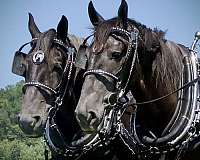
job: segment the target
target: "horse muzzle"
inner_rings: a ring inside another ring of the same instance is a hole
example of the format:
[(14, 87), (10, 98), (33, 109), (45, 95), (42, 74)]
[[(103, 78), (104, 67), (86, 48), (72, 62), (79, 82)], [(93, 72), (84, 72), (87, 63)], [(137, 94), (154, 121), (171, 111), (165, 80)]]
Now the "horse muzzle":
[(18, 117), (19, 126), (24, 133), (29, 137), (39, 137), (43, 135), (43, 131), (45, 124), (43, 120), (42, 121), (42, 116), (38, 115), (24, 114), (19, 114)]

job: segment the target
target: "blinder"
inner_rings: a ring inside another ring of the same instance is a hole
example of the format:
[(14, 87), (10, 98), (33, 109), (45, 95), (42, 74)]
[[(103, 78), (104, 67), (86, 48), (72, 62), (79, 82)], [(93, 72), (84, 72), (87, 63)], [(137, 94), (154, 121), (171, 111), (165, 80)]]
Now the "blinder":
[(25, 64), (26, 54), (20, 51), (16, 51), (15, 54), (12, 66), (12, 72), (17, 75), (22, 76), (26, 75), (25, 74), (26, 69)]
[(22, 50), (23, 48), (29, 44), (30, 44), (34, 41), (38, 39), (37, 38), (33, 38), (31, 41), (24, 44), (20, 47), (18, 51), (15, 52), (15, 55), (13, 61), (12, 68), (12, 72), (17, 75), (22, 76), (26, 75), (25, 74), (26, 68), (25, 64), (26, 65), (25, 61), (26, 57), (27, 54), (23, 53)]

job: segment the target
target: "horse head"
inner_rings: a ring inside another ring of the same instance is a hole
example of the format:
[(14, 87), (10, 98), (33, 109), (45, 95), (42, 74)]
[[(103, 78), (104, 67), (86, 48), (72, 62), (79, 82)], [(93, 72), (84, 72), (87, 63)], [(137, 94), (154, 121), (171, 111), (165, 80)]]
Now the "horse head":
[[(147, 100), (161, 96), (168, 93), (177, 87), (179, 82), (172, 84), (170, 81), (175, 78), (180, 79), (180, 74), (181, 60), (179, 59), (177, 63), (170, 63), (176, 60), (176, 55), (167, 56), (168, 65), (162, 58), (163, 52), (166, 52), (166, 56), (170, 51), (168, 47), (162, 47), (165, 45), (164, 32), (157, 30), (152, 30), (134, 20), (128, 18), (128, 6), (125, 0), (122, 0), (118, 12), (118, 16), (109, 20), (105, 20), (95, 9), (91, 1), (89, 4), (88, 9), (89, 16), (94, 28), (94, 40), (88, 48), (86, 52), (87, 60), (87, 70), (85, 74), (85, 80), (82, 89), (80, 98), (76, 110), (77, 118), (83, 130), (87, 132), (99, 130), (98, 128), (103, 118), (108, 100), (111, 105), (117, 101), (121, 97), (118, 97), (125, 94), (130, 90), (138, 102)], [(167, 67), (173, 67), (175, 75), (171, 73), (167, 76)], [(176, 97), (166, 104), (167, 105), (170, 103), (175, 106)], [(170, 108), (172, 112), (174, 110)], [(156, 108), (153, 109), (155, 112)]]
[[(22, 130), (28, 135), (33, 136), (42, 136), (43, 132), (46, 122), (49, 110), (54, 104), (57, 92), (61, 84), (62, 80), (63, 73), (66, 67), (69, 47), (72, 47), (68, 38), (67, 39), (68, 31), (68, 22), (66, 17), (63, 15), (57, 27), (57, 31), (54, 29), (50, 29), (44, 33), (40, 32), (36, 24), (35, 24), (33, 16), (29, 13), (29, 21), (28, 25), (30, 33), (32, 37), (31, 42), (25, 44), (16, 52), (13, 64), (12, 72), (25, 78), (25, 84), (23, 88), (23, 92), (22, 107), (21, 111), (19, 115), (19, 125)], [(31, 48), (27, 55), (21, 51), (24, 46), (30, 44)]]
[(109, 95), (117, 91), (118, 75), (117, 75), (126, 60), (126, 52), (129, 42), (129, 37), (125, 35), (121, 37), (120, 33), (113, 31), (114, 27), (120, 27), (125, 29), (129, 28), (127, 15), (128, 9), (127, 3), (123, 0), (118, 11), (118, 17), (109, 20), (105, 20), (95, 9), (91, 1), (89, 4), (88, 9), (89, 16), (92, 23), (94, 27), (94, 40), (91, 45), (87, 48), (86, 52), (87, 60), (87, 71), (85, 74), (85, 80), (82, 89), (81, 95), (77, 106), (76, 111), (77, 118), (82, 128), (85, 132), (97, 131), (100, 124), (102, 120), (105, 108), (105, 105), (103, 105)]

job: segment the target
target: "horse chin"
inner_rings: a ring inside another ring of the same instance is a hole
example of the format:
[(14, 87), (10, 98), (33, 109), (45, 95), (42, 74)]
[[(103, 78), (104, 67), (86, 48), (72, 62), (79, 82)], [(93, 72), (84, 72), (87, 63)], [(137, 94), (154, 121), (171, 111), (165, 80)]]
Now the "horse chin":
[(42, 137), (44, 134), (45, 122), (44, 124), (41, 120), (41, 123), (36, 125), (32, 128), (25, 128), (19, 124), (20, 129), (22, 130), (25, 135), (26, 136), (30, 138), (35, 138)]
[(36, 130), (28, 131), (21, 128), (21, 129), (25, 135), (26, 136), (29, 138), (38, 138), (43, 136), (43, 130), (37, 130), (39, 129)]

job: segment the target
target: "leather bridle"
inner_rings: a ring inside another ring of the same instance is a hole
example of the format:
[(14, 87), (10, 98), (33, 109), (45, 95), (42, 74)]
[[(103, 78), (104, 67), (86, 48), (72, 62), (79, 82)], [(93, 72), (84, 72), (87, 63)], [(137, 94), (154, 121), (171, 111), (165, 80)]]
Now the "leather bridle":
[[(131, 30), (130, 32), (124, 29), (116, 27), (113, 27), (110, 32), (110, 34), (121, 34), (125, 35), (128, 39), (128, 47), (125, 56), (125, 60), (123, 64), (115, 74), (111, 73), (101, 69), (91, 69), (86, 71), (84, 75), (84, 77), (88, 76), (89, 75), (95, 75), (107, 77), (111, 78), (115, 83), (116, 81), (115, 89), (116, 91), (120, 91), (119, 95), (122, 96), (125, 92), (128, 85), (131, 77), (132, 75), (133, 69), (135, 65), (137, 55), (138, 39), (139, 35), (139, 31), (137, 28), (133, 28), (132, 32)], [(126, 63), (130, 58), (132, 58), (132, 60), (131, 67), (129, 72), (128, 77), (125, 83), (124, 84), (119, 76), (123, 70)], [(133, 54), (130, 53), (132, 53), (133, 51)], [(134, 47), (134, 51), (133, 50)], [(130, 57), (131, 55), (132, 57)]]
[[(50, 148), (52, 152), (59, 154), (60, 150), (59, 148), (55, 147), (55, 144), (51, 141), (53, 137), (50, 137), (50, 132), (53, 132), (53, 130), (49, 129), (53, 126), (52, 125), (56, 126), (57, 125), (54, 120), (57, 110), (62, 106), (64, 98), (68, 89), (69, 89), (70, 81), (72, 78), (72, 71), (74, 66), (75, 54), (75, 49), (72, 45), (69, 47), (60, 40), (54, 37), (53, 42), (56, 44), (60, 46), (66, 51), (62, 54), (66, 54), (63, 56), (66, 57), (66, 64), (63, 71), (62, 75), (61, 80), (55, 88), (53, 88), (45, 84), (38, 81), (32, 80), (24, 83), (23, 87), (22, 89), (24, 93), (27, 87), (35, 87), (47, 93), (51, 92), (50, 96), (52, 96), (53, 102), (51, 105), (51, 108), (49, 108), (48, 113), (49, 111), (45, 129), (44, 132), (44, 136), (45, 142)], [(38, 40), (38, 38), (35, 38), (21, 46), (17, 52), (21, 52), (23, 48), (27, 45), (32, 43)], [(61, 133), (57, 127), (56, 133), (57, 131), (58, 135), (58, 138), (64, 140)], [(48, 151), (45, 146), (45, 150), (44, 152), (45, 156), (45, 160), (49, 159), (48, 158)], [(42, 50), (39, 51), (42, 53)], [(74, 150), (74, 148), (71, 149)]]
[[(137, 56), (137, 49), (138, 45), (139, 31), (137, 28), (133, 28), (132, 31), (128, 31), (124, 29), (117, 27), (113, 27), (110, 32), (110, 35), (121, 34), (121, 35), (125, 35), (128, 40), (128, 45), (127, 50), (125, 54), (125, 59), (123, 64), (118, 70), (115, 74), (106, 71), (101, 69), (91, 69), (86, 71), (84, 75), (84, 77), (88, 76), (89, 75), (97, 75), (101, 77), (108, 77), (112, 79), (114, 84), (116, 84), (113, 92), (105, 96), (104, 99), (103, 103), (104, 107), (104, 112), (109, 114), (107, 114), (111, 118), (106, 118), (106, 120), (104, 116), (104, 124), (101, 129), (101, 133), (102, 133), (104, 137), (109, 137), (113, 136), (112, 140), (113, 139), (114, 139), (116, 135), (116, 133), (113, 134), (111, 130), (113, 129), (113, 126), (117, 126), (118, 120), (119, 115), (118, 113), (119, 109), (123, 109), (127, 107), (130, 103), (133, 103), (133, 99), (132, 93), (126, 90), (129, 83), (131, 77), (133, 73), (133, 69), (134, 69)], [(122, 76), (125, 70), (124, 68), (128, 60), (129, 60), (132, 59), (131, 66), (130, 70), (129, 71), (128, 77), (125, 82), (123, 81), (122, 80), (120, 76)]]
[[(66, 64), (64, 68), (64, 69), (61, 80), (58, 84), (57, 87), (53, 88), (43, 83), (34, 80), (28, 81), (30, 82), (25, 82), (25, 84), (23, 86), (22, 90), (25, 91), (27, 87), (33, 86), (39, 88), (44, 91), (47, 92), (47, 91), (51, 92), (54, 97), (55, 100), (61, 104), (59, 105), (61, 105), (66, 92), (66, 89), (65, 89), (63, 91), (62, 86), (66, 86), (64, 87), (67, 88), (68, 86), (69, 81), (71, 77), (72, 71), (75, 55), (75, 48), (73, 47), (69, 47), (60, 40), (56, 38), (54, 38), (53, 42), (58, 45), (62, 47), (66, 52), (63, 54), (68, 54), (63, 56), (67, 57)], [(35, 38), (30, 42), (26, 43), (20, 47), (19, 52), (27, 45), (37, 40), (39, 38)], [(67, 77), (67, 85), (62, 84), (65, 83), (66, 79)]]

